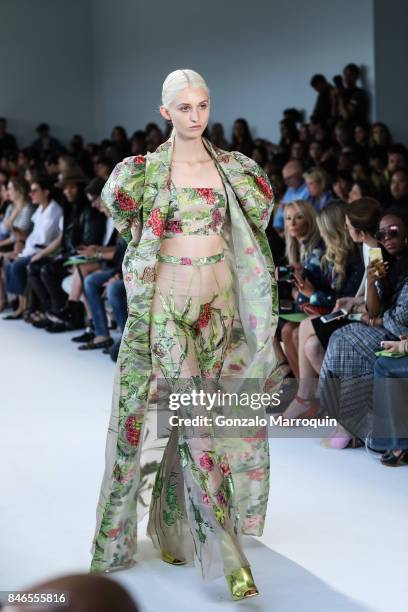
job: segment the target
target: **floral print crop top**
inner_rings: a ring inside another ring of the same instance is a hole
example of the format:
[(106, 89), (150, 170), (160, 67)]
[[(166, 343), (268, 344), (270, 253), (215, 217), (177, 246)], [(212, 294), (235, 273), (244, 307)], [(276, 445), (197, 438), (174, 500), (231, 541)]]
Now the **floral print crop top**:
[(191, 235), (209, 235), (220, 234), (223, 226), (226, 212), (226, 197), (223, 188), (202, 188), (186, 187), (176, 188), (172, 183), (168, 217), (165, 223), (163, 238), (171, 238), (178, 234)]

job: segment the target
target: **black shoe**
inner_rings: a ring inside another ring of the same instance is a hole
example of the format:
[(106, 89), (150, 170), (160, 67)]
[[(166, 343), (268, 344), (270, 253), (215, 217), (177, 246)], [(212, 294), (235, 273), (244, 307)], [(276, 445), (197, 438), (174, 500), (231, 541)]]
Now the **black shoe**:
[(392, 467), (396, 467), (402, 464), (408, 464), (408, 450), (402, 450), (397, 456), (392, 450), (384, 454), (381, 458), (381, 464), (387, 466)]
[(83, 351), (87, 350), (91, 350), (102, 349), (108, 348), (112, 346), (114, 342), (112, 338), (105, 339), (107, 340), (96, 342), (96, 343), (92, 341), (85, 344), (80, 345), (77, 349)]
[(72, 341), (78, 343), (87, 343), (91, 341), (95, 338), (95, 333), (91, 331), (85, 331), (84, 333), (79, 336), (74, 336), (76, 337), (71, 338)]

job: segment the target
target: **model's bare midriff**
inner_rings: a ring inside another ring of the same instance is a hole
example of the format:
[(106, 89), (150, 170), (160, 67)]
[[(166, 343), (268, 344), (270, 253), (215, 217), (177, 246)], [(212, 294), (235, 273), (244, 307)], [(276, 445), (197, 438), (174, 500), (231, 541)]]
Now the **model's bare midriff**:
[[(221, 235), (181, 235), (170, 238), (163, 239), (161, 244), (160, 253), (166, 255), (170, 255), (192, 257), (198, 257), (209, 256), (221, 253), (224, 249), (224, 241)], [(223, 183), (212, 159), (208, 159), (204, 163), (200, 164), (195, 167), (190, 167), (183, 163), (173, 163), (171, 171), (172, 181), (176, 188), (187, 187), (199, 187), (219, 189), (223, 189)]]

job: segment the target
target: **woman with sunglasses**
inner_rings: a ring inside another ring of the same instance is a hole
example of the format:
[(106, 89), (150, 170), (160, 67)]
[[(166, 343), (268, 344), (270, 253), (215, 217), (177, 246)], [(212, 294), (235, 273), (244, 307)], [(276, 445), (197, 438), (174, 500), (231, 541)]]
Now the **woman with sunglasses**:
[(371, 419), (373, 388), (373, 380), (376, 352), (381, 350), (381, 342), (398, 340), (400, 336), (408, 333), (408, 233), (406, 221), (398, 212), (390, 211), (381, 217), (377, 239), (392, 258), (391, 262), (384, 265), (382, 271), (372, 262), (367, 269), (367, 314), (363, 314), (360, 322), (351, 324), (338, 330), (331, 336), (320, 373), (319, 394), (322, 404), (332, 416), (336, 417), (346, 430), (336, 434), (337, 440), (330, 447), (339, 449), (349, 446), (354, 436), (363, 440), (372, 429)]

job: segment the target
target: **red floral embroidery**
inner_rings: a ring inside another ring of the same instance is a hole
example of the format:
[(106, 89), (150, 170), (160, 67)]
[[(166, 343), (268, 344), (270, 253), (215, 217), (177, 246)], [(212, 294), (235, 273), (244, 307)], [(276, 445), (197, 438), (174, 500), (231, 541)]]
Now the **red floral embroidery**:
[(133, 161), (134, 161), (135, 164), (144, 164), (145, 160), (143, 155), (137, 155), (139, 156), (135, 156)]
[(214, 204), (216, 201), (215, 194), (214, 196), (214, 191), (210, 188), (199, 188), (196, 190), (198, 194), (205, 198), (208, 204)]
[(220, 158), (219, 158), (222, 163), (229, 163), (230, 159), (230, 156), (225, 154), (223, 155), (221, 155)]
[(164, 228), (165, 224), (162, 218), (161, 213), (159, 209), (154, 209), (151, 213), (149, 218), (146, 224), (147, 226), (151, 226), (153, 232), (156, 236), (161, 237), (164, 232)]
[(202, 500), (204, 504), (209, 504), (210, 502), (208, 495), (209, 494), (203, 494)]
[(211, 308), (210, 303), (207, 303), (202, 306), (202, 311), (198, 319), (197, 324), (196, 324), (198, 328), (203, 328), (207, 326), (211, 318)]
[(273, 193), (271, 188), (265, 178), (261, 177), (255, 177), (255, 180), (261, 192), (269, 199), (273, 198)]
[(245, 251), (247, 254), (251, 255), (255, 253), (255, 248), (253, 247), (247, 247)]
[(165, 226), (165, 230), (169, 232), (176, 233), (182, 233), (181, 220), (174, 220), (166, 222)]
[(224, 494), (221, 492), (219, 492), (216, 496), (216, 498), (218, 505), (226, 505), (226, 500)]
[(211, 231), (216, 231), (218, 226), (223, 223), (222, 222), (222, 217), (221, 213), (219, 209), (215, 209), (212, 213), (212, 221), (209, 225), (209, 229), (213, 230)]
[(261, 220), (263, 221), (267, 219), (269, 215), (269, 212), (267, 208), (265, 208), (262, 213), (261, 216)]
[(130, 196), (120, 189), (116, 190), (116, 198), (118, 202), (119, 206), (122, 211), (129, 212), (137, 210), (137, 202)]
[(137, 421), (135, 416), (131, 414), (127, 419), (125, 423), (125, 429), (126, 431), (125, 436), (127, 440), (131, 446), (138, 446), (139, 441), (140, 437), (140, 425)]

